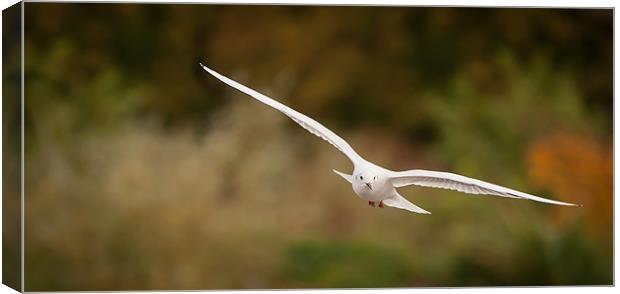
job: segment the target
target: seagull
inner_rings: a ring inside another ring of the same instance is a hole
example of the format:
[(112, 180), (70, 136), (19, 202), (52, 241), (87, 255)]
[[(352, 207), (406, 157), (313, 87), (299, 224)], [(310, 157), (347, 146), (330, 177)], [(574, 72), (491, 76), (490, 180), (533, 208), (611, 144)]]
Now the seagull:
[(308, 131), (328, 142), (350, 159), (354, 167), (352, 174), (347, 174), (336, 170), (332, 170), (351, 184), (354, 192), (369, 205), (373, 207), (377, 206), (381, 208), (388, 206), (422, 214), (429, 214), (431, 213), (415, 205), (399, 194), (397, 188), (413, 185), (453, 190), (470, 194), (481, 194), (512, 198), (526, 199), (551, 204), (569, 206), (577, 206), (574, 204), (548, 199), (536, 196), (479, 180), (452, 173), (417, 169), (402, 171), (394, 171), (381, 167), (362, 158), (347, 142), (332, 131), (313, 119), (271, 98), (245, 86), (215, 71), (200, 63), (202, 68), (217, 79), (234, 88), (279, 111)]

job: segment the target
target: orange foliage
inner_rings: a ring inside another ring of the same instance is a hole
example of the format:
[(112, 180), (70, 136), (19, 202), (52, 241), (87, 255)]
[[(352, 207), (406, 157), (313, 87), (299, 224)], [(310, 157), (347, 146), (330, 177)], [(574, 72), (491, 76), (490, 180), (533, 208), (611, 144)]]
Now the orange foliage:
[(558, 133), (551, 136), (542, 138), (531, 144), (527, 154), (527, 161), (528, 173), (532, 182), (539, 186), (550, 190), (556, 198), (574, 203), (583, 204), (579, 213), (571, 209), (557, 209), (556, 220), (559, 225), (565, 224), (580, 215), (584, 216), (592, 231), (606, 238), (611, 238), (612, 221), (613, 213), (613, 155), (611, 142), (601, 143), (591, 136), (573, 133)]

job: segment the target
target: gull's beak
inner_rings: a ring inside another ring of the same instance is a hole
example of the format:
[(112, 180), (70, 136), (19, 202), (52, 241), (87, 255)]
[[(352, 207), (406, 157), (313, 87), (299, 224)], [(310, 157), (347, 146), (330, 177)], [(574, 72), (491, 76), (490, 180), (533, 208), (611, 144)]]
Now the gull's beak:
[(372, 190), (372, 186), (370, 182), (366, 182), (368, 183), (365, 183), (367, 187), (371, 190)]

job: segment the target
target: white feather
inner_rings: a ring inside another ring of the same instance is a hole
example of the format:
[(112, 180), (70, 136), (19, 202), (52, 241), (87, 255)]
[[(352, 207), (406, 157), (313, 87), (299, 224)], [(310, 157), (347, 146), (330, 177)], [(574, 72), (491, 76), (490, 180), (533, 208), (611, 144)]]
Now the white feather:
[(404, 209), (409, 211), (418, 213), (423, 214), (431, 214), (431, 213), (415, 205), (397, 193), (395, 192), (393, 196), (390, 198), (383, 200), (383, 202), (385, 205), (397, 208)]
[(574, 204), (552, 200), (529, 194), (486, 182), (456, 174), (445, 172), (422, 170), (408, 170), (410, 171), (394, 172), (391, 175), (391, 181), (395, 188), (411, 185), (414, 185), (437, 188), (449, 189), (472, 194), (483, 194), (499, 196), (503, 197), (527, 199), (545, 203), (570, 206), (577, 206)]
[(364, 161), (353, 149), (347, 142), (330, 130), (311, 118), (298, 112), (291, 108), (269, 97), (247, 87), (207, 67), (201, 63), (203, 69), (218, 79), (232, 87), (283, 113), (311, 133), (325, 140), (342, 152), (355, 164)]

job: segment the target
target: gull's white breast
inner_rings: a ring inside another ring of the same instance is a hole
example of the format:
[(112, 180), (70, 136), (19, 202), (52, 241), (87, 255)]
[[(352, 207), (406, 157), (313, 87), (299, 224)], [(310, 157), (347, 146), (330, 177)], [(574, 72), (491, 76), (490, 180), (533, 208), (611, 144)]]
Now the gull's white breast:
[(383, 171), (376, 167), (372, 173), (369, 173), (379, 176), (378, 180), (372, 182), (372, 189), (366, 185), (357, 181), (352, 181), (352, 187), (354, 191), (359, 197), (368, 201), (382, 201), (386, 199), (391, 198), (396, 192), (391, 182)]
[(361, 198), (370, 201), (381, 201), (391, 197), (395, 189), (390, 185), (375, 185), (372, 190), (365, 185), (355, 185), (354, 183), (353, 188), (354, 192)]

